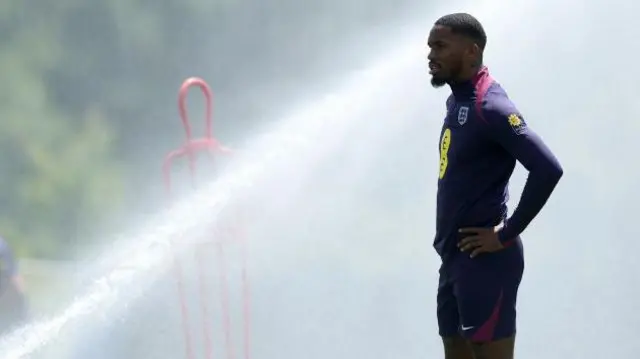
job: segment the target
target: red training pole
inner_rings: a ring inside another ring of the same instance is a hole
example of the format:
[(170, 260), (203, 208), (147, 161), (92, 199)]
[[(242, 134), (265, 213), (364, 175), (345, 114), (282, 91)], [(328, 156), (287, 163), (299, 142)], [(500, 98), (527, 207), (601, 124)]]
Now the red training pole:
[[(181, 147), (168, 153), (165, 157), (163, 165), (163, 176), (166, 194), (169, 199), (172, 193), (171, 169), (174, 160), (185, 156), (188, 160), (191, 183), (195, 188), (196, 164), (196, 153), (201, 152), (206, 152), (214, 155), (218, 153), (227, 154), (231, 152), (213, 137), (212, 129), (213, 97), (210, 87), (203, 79), (192, 77), (184, 81), (179, 91), (178, 100), (179, 113), (185, 132), (186, 139)], [(205, 119), (205, 138), (193, 139), (191, 126), (186, 108), (186, 97), (190, 88), (194, 86), (200, 88), (206, 100)], [(227, 283), (226, 267), (224, 261), (222, 243), (218, 242), (218, 250), (221, 292), (222, 316), (226, 350), (228, 359), (235, 359), (231, 334), (231, 324)], [(183, 269), (176, 255), (174, 259), (174, 270), (178, 291), (187, 359), (195, 359), (192, 335), (189, 324), (189, 317), (185, 287)], [(199, 295), (201, 300), (202, 327), (206, 359), (213, 359), (213, 352), (209, 318), (210, 314), (206, 298), (206, 282), (204, 262), (199, 251), (197, 257)], [(250, 359), (250, 308), (249, 283), (246, 268), (246, 240), (241, 240), (242, 252), (241, 256), (242, 274), (243, 320), (243, 339), (244, 359)]]

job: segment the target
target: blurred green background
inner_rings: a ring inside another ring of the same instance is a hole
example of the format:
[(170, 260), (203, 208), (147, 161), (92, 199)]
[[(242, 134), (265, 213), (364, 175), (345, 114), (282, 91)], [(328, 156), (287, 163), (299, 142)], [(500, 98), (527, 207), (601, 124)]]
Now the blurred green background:
[[(355, 0), (344, 2), (338, 0), (303, 2), (295, 0), (252, 1), (156, 0), (128, 0), (94, 1), (64, 0), (49, 2), (25, 1), (4, 1), (0, 6), (0, 119), (1, 183), (0, 200), (0, 234), (23, 260), (22, 270), (31, 299), (36, 308), (47, 308), (50, 298), (38, 294), (69, 292), (58, 287), (68, 285), (69, 271), (56, 264), (81, 256), (84, 248), (96, 248), (102, 245), (108, 234), (133, 223), (137, 215), (154, 211), (162, 199), (160, 169), (163, 154), (179, 145), (183, 135), (177, 116), (176, 95), (181, 82), (188, 76), (201, 76), (210, 83), (215, 93), (215, 128), (223, 142), (232, 144), (248, 129), (259, 126), (266, 113), (286, 106), (287, 99), (318, 85), (305, 80), (337, 68), (344, 70), (357, 67), (375, 45), (375, 41), (353, 41), (362, 33), (372, 36), (390, 26), (410, 1)], [(198, 116), (203, 104), (196, 101), (192, 116)], [(349, 55), (332, 50), (349, 44)]]
[[(94, 1), (64, 0), (46, 3), (28, 0), (3, 2), (0, 6), (0, 64), (3, 70), (0, 74), (0, 139), (2, 174), (1, 180), (0, 232), (21, 256), (61, 259), (75, 256), (73, 250), (94, 239), (135, 211), (143, 195), (152, 198), (160, 180), (160, 165), (164, 153), (178, 145), (183, 135), (177, 116), (176, 93), (183, 78), (199, 75), (210, 82), (216, 95), (216, 129), (224, 141), (232, 141), (238, 133), (254, 125), (266, 105), (257, 95), (264, 96), (263, 86), (272, 86), (280, 100), (301, 89), (301, 75), (309, 76), (341, 61), (326, 53), (326, 49), (364, 28), (375, 28), (391, 13), (399, 11), (401, 3), (389, 4), (383, 1), (351, 1), (343, 4), (337, 0), (319, 2), (277, 1), (132, 0)], [(128, 193), (136, 193), (135, 201), (127, 201)]]

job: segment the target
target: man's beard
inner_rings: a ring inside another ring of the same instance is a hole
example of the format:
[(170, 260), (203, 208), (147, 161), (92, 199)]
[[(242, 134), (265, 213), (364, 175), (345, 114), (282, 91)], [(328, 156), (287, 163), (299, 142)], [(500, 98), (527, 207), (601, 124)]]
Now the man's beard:
[(440, 76), (439, 77), (437, 73), (433, 75), (430, 82), (434, 88), (438, 88), (442, 87), (446, 85), (451, 85), (459, 75), (462, 71), (462, 64), (460, 63), (455, 66), (450, 67), (450, 69), (447, 73)]
[(442, 87), (448, 83), (448, 81), (444, 78), (439, 78), (435, 76), (433, 76), (430, 82), (434, 88), (438, 88)]

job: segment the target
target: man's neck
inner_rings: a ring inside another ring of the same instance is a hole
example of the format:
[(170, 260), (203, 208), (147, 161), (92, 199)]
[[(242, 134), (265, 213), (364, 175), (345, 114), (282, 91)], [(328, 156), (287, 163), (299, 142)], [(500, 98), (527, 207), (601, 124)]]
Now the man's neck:
[(470, 68), (463, 74), (461, 74), (455, 82), (451, 82), (449, 85), (453, 95), (458, 99), (462, 100), (472, 98), (476, 95), (476, 83), (482, 75), (485, 68), (483, 65), (478, 67)]
[(481, 63), (480, 65), (472, 67), (462, 71), (462, 72), (458, 78), (454, 80), (451, 84), (452, 85), (461, 84), (472, 81), (476, 76), (480, 70), (483, 66)]

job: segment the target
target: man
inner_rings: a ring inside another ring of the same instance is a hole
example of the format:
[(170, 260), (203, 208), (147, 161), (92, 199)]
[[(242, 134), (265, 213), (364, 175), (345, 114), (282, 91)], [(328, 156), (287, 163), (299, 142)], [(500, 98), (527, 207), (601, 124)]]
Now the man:
[[(561, 166), (542, 140), (533, 132), (501, 86), (492, 79), (483, 63), (483, 53), (486, 43), (486, 36), (481, 24), (470, 14), (457, 13), (444, 16), (436, 21), (429, 35), (428, 44), (430, 51), (428, 57), (432, 85), (437, 88), (448, 84), (453, 92), (446, 102), (447, 112), (440, 138), (440, 162), (437, 201), (437, 220), (434, 246), (442, 259), (437, 300), (437, 314), (440, 334), (443, 338), (446, 359), (513, 359), (516, 327), (516, 298), (524, 266), (523, 253), (520, 235), (543, 207), (563, 173)], [(507, 219), (508, 183), (517, 160), (530, 172), (519, 203), (511, 217)]]
[(17, 263), (15, 256), (8, 243), (0, 236), (0, 335), (12, 329), (16, 326), (21, 324), (27, 317), (27, 301), (24, 293), (23, 282), (21, 277), (18, 272)]

